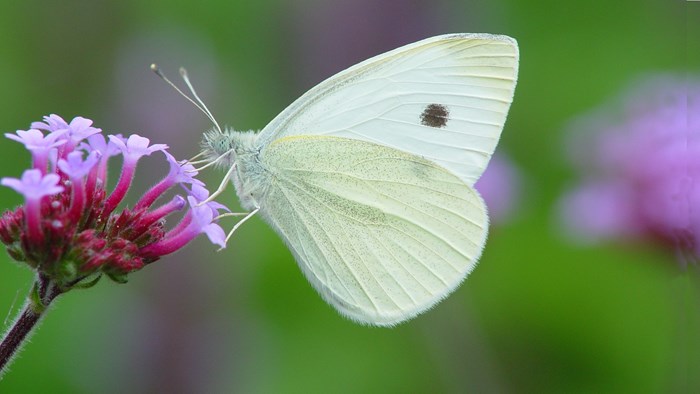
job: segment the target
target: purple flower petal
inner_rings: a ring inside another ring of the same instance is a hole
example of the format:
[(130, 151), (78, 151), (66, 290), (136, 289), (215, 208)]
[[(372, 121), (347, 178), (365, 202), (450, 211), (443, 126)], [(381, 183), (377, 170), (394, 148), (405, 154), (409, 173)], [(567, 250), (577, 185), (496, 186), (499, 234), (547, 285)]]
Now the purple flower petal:
[(568, 228), (575, 231), (576, 236), (596, 239), (633, 237), (656, 241), (677, 250), (700, 251), (700, 215), (696, 214), (700, 207), (700, 198), (697, 191), (700, 180), (700, 126), (695, 119), (700, 111), (700, 80), (692, 78), (659, 77), (640, 83), (615, 102), (576, 122), (571, 153), (586, 180), (578, 187), (563, 198), (561, 205), (561, 215)]
[(67, 130), (70, 126), (65, 121), (63, 118), (55, 114), (51, 114), (50, 116), (43, 116), (44, 122), (34, 122), (31, 124), (31, 128), (44, 130), (49, 131)]
[(79, 151), (73, 151), (67, 155), (67, 159), (60, 159), (57, 164), (60, 169), (71, 178), (80, 178), (88, 174), (89, 172), (97, 163), (100, 157), (100, 153), (92, 150), (85, 160), (83, 160), (83, 153)]
[(39, 170), (33, 169), (24, 171), (21, 179), (5, 177), (0, 180), (0, 184), (7, 186), (24, 195), (27, 200), (37, 200), (43, 197), (60, 193), (65, 189), (59, 185), (60, 177), (56, 174), (51, 174), (43, 175)]
[[(87, 151), (95, 151), (99, 152), (102, 157), (109, 157), (121, 154), (121, 150), (117, 146), (110, 142), (108, 142), (102, 134), (95, 134), (88, 137), (87, 140), (89, 142), (81, 144), (81, 148)], [(124, 140), (121, 134), (113, 136), (119, 139)]]
[(175, 183), (180, 183), (195, 184), (203, 186), (203, 182), (194, 178), (198, 173), (192, 164), (188, 162), (178, 162), (170, 153), (165, 150), (162, 150), (170, 166), (168, 177), (173, 177)]
[(202, 229), (212, 243), (219, 246), (221, 248), (226, 248), (226, 233), (218, 224), (212, 223)]
[(4, 134), (7, 138), (24, 144), (27, 149), (31, 151), (46, 151), (66, 143), (66, 141), (64, 140), (55, 141), (62, 135), (68, 132), (65, 129), (56, 131), (45, 135), (38, 129), (30, 129), (26, 131), (22, 130), (15, 131), (17, 135), (8, 133)]
[(155, 144), (149, 147), (150, 139), (134, 134), (132, 135), (125, 141), (117, 136), (109, 135), (110, 142), (120, 149), (125, 157), (133, 161), (137, 161), (140, 157), (149, 155), (156, 151), (161, 151), (167, 149), (168, 146), (164, 144)]
[(31, 125), (32, 128), (54, 132), (62, 130), (66, 130), (68, 139), (74, 144), (76, 144), (82, 140), (94, 134), (100, 133), (101, 130), (90, 126), (94, 123), (90, 120), (82, 117), (76, 117), (68, 124), (62, 117), (53, 114), (44, 117), (44, 122), (33, 122)]
[(69, 125), (70, 129), (70, 137), (75, 144), (87, 138), (92, 135), (100, 133), (102, 129), (95, 128), (91, 126), (93, 122), (92, 120), (77, 116), (73, 119)]
[[(207, 199), (210, 195), (209, 191), (205, 188), (203, 184), (192, 184), (192, 189), (186, 189), (189, 195), (196, 200), (198, 204)], [(215, 201), (211, 201), (206, 204), (205, 205), (211, 208), (214, 214), (215, 215), (219, 215), (219, 211), (223, 210), (224, 211), (230, 212), (230, 209), (224, 205)]]
[(208, 205), (200, 206), (196, 206), (200, 203), (193, 197), (188, 195), (188, 201), (191, 208), (192, 221), (190, 225), (199, 233), (205, 233), (209, 238), (211, 242), (221, 247), (225, 247), (225, 233), (221, 227), (214, 222), (213, 224), (214, 212)]

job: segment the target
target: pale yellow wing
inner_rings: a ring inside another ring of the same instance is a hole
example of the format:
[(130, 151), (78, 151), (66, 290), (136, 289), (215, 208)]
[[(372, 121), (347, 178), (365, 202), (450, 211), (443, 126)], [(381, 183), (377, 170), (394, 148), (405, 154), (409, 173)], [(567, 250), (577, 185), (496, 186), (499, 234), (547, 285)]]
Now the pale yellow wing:
[(472, 269), (480, 256), (487, 235), (487, 218), (485, 205), (475, 190), (454, 174), (421, 157), (384, 146), (363, 141), (336, 137), (298, 136), (276, 140), (261, 152), (262, 166), (270, 172), (271, 182), (260, 205), (263, 216), (281, 236), (294, 254), (304, 274), (325, 300), (343, 314), (360, 322), (376, 325), (392, 325), (408, 319), (428, 309), (455, 289)]

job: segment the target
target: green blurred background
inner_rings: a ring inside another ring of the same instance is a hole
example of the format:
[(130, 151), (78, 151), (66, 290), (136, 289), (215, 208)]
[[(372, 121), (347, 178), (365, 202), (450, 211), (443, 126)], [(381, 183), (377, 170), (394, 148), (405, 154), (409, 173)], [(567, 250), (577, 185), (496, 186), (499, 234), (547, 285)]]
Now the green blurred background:
[[(568, 121), (613, 96), (636, 78), (648, 74), (698, 70), (698, 2), (636, 0), (587, 2), (494, 0), (372, 1), (365, 0), (155, 1), (43, 1), (3, 2), (0, 14), (0, 131), (13, 132), (50, 113), (91, 118), (107, 133), (134, 132), (168, 144), (178, 159), (196, 154), (201, 132), (210, 127), (204, 117), (147, 70), (155, 60), (173, 77), (179, 65), (187, 66), (196, 86), (219, 120), (240, 130), (260, 128), (289, 103), (320, 80), (367, 57), (428, 36), (450, 32), (489, 32), (509, 35), (518, 39), (521, 52), (520, 80), (499, 150), (508, 153), (523, 175), (517, 215), (509, 222), (494, 227), (479, 267), (454, 294), (431, 311), (393, 329), (362, 327), (342, 318), (316, 295), (277, 236), (257, 217), (241, 229), (223, 253), (202, 240), (133, 276), (126, 286), (106, 281), (87, 291), (75, 291), (60, 298), (0, 385), (0, 392), (103, 393), (135, 392), (262, 393), (367, 392), (371, 393), (596, 392), (700, 392), (700, 295), (695, 277), (681, 273), (671, 254), (643, 245), (578, 246), (559, 234), (554, 207), (562, 191), (576, 180), (563, 152), (563, 133)], [(32, 283), (32, 272), (4, 258), (0, 267), (0, 309), (10, 323)], [(1, 176), (18, 176), (29, 163), (29, 155), (13, 141), (0, 142)], [(2, 187), (0, 201), (3, 210), (20, 203), (20, 196)], [(155, 181), (164, 168), (141, 168), (138, 179)], [(222, 174), (207, 172), (208, 183), (216, 185)], [(227, 191), (225, 202), (236, 201), (232, 190)]]

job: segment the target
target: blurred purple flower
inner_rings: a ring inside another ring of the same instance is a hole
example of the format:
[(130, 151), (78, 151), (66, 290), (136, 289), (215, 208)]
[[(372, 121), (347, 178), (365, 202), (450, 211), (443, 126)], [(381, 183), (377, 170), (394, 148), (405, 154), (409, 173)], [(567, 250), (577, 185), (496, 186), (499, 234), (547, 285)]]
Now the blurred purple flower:
[(475, 184), (475, 188), (479, 191), (487, 206), (491, 222), (495, 224), (502, 224), (510, 220), (513, 216), (519, 197), (521, 186), (521, 176), (519, 171), (511, 161), (503, 154), (497, 153), (491, 159), (484, 173)]
[(609, 106), (576, 122), (573, 127), (571, 156), (583, 177), (579, 185), (566, 193), (560, 203), (560, 214), (565, 226), (577, 239), (592, 241), (608, 239), (649, 240), (666, 246), (677, 252), (683, 266), (700, 256), (700, 187), (698, 183), (700, 176), (700, 80), (660, 77), (642, 83), (622, 96), (623, 108), (618, 112), (611, 112)]

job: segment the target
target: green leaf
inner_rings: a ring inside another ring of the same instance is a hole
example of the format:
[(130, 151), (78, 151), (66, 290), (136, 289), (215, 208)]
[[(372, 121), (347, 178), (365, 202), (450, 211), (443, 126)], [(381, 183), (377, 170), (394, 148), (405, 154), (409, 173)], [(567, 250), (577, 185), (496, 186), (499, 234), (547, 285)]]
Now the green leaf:
[(107, 276), (112, 280), (117, 283), (124, 284), (128, 282), (128, 278), (127, 274), (123, 273), (106, 273)]
[(95, 277), (91, 278), (91, 276), (88, 276), (82, 279), (70, 288), (83, 289), (87, 289), (92, 287), (97, 284), (102, 277), (102, 274), (95, 274)]

